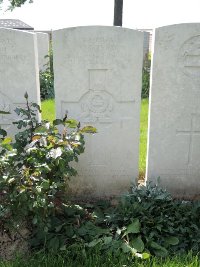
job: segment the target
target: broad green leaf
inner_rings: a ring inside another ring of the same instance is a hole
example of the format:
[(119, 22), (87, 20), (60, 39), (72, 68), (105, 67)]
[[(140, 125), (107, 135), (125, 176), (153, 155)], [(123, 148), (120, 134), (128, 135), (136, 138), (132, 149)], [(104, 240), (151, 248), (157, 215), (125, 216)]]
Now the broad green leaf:
[(66, 251), (66, 245), (62, 245), (64, 246), (60, 247), (61, 252), (62, 251)]
[(36, 191), (39, 193), (41, 193), (42, 189), (40, 186), (36, 186)]
[(58, 226), (55, 228), (56, 234), (58, 231), (59, 233), (62, 228), (64, 224), (62, 224)]
[(69, 225), (71, 226), (66, 226), (64, 227), (65, 229), (66, 236), (72, 238), (74, 234), (74, 231), (73, 226)]
[(131, 224), (127, 226), (127, 229), (123, 236), (124, 236), (131, 233), (139, 233), (140, 231), (140, 223), (138, 219), (134, 219), (132, 223)]
[(156, 256), (163, 257), (167, 256), (168, 254), (168, 253), (167, 249), (163, 247), (156, 243), (157, 242), (152, 241), (150, 244), (150, 245), (153, 249), (154, 252)]
[(31, 104), (33, 108), (34, 106), (41, 114), (42, 111), (40, 107), (37, 103), (33, 103)]
[(100, 238), (99, 239), (95, 239), (86, 245), (89, 247), (94, 247), (103, 240)]
[(130, 244), (131, 246), (132, 247), (138, 251), (138, 252), (142, 252), (144, 249), (144, 244), (141, 238), (142, 237), (136, 237), (138, 238), (134, 238), (131, 242)]
[(9, 150), (10, 152), (13, 148), (12, 145), (8, 144), (1, 144), (1, 146), (5, 149)]
[(37, 134), (44, 133), (48, 132), (48, 129), (44, 126), (40, 126), (36, 128), (34, 132)]
[(7, 137), (2, 141), (2, 145), (6, 144), (10, 144), (12, 142), (12, 138), (11, 137)]
[(131, 248), (127, 243), (123, 243), (121, 249), (122, 247), (123, 252), (126, 253), (131, 252)]
[(41, 184), (41, 187), (46, 190), (49, 189), (50, 184), (49, 181), (50, 180), (45, 180), (45, 178)]
[(156, 256), (159, 257), (166, 257), (168, 254), (167, 248), (166, 250), (163, 246), (161, 249), (155, 249), (153, 250)]
[(73, 119), (69, 119), (64, 122), (68, 124), (66, 125), (70, 128), (77, 128), (78, 124), (78, 121), (77, 121)]
[(25, 186), (20, 186), (19, 191), (20, 194), (24, 192), (25, 192), (26, 188)]
[(173, 236), (165, 238), (165, 242), (170, 245), (177, 245), (179, 243), (179, 239), (176, 237), (171, 237)]
[(57, 237), (52, 238), (49, 242), (48, 247), (53, 250), (56, 251), (59, 249), (59, 243), (60, 245), (59, 238)]
[(53, 121), (53, 125), (55, 126), (58, 125), (64, 125), (64, 124), (63, 120), (59, 119), (57, 119)]
[(83, 133), (97, 133), (97, 129), (95, 127), (91, 126), (86, 126), (84, 127), (80, 130), (82, 134)]
[(127, 243), (123, 243), (121, 247), (124, 253), (128, 253), (131, 252), (134, 256), (137, 252), (137, 250), (133, 248)]
[(142, 259), (149, 259), (151, 255), (149, 253), (145, 252), (143, 253), (142, 254)]
[(37, 217), (34, 217), (32, 221), (32, 222), (34, 225), (37, 224), (38, 220), (37, 221)]
[(113, 238), (110, 236), (108, 237), (103, 237), (102, 240), (104, 243), (104, 245), (106, 245), (112, 242)]
[(150, 243), (150, 246), (155, 249), (159, 249), (162, 248), (159, 244), (153, 241)]

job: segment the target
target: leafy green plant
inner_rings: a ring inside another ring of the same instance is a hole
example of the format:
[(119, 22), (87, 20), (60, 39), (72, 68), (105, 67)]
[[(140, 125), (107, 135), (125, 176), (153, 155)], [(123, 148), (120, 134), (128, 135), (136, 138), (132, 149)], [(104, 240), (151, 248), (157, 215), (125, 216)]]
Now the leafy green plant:
[[(31, 221), (33, 226), (35, 225), (47, 232), (50, 227), (49, 218), (57, 213), (61, 212), (62, 203), (67, 202), (67, 180), (78, 173), (70, 164), (73, 161), (78, 161), (78, 156), (84, 152), (84, 133), (95, 133), (96, 129), (90, 126), (81, 127), (80, 123), (73, 119), (69, 119), (67, 115), (62, 119), (55, 119), (52, 126), (47, 120), (41, 122), (37, 119), (37, 115), (41, 108), (35, 103), (29, 103), (27, 94), (25, 94), (26, 102), (26, 108), (18, 108), (14, 111), (19, 115), (20, 119), (14, 123), (20, 131), (15, 136), (15, 141), (6, 136), (6, 131), (1, 129), (0, 134), (0, 190), (1, 194), (0, 201), (0, 214), (1, 222), (7, 225), (11, 223), (23, 221), (25, 218)], [(62, 132), (58, 131), (58, 126), (62, 128)]]
[(131, 194), (125, 195), (121, 198), (116, 206), (112, 206), (109, 201), (102, 201), (94, 204), (74, 205), (64, 205), (62, 215), (52, 218), (51, 227), (47, 233), (37, 231), (32, 241), (32, 245), (37, 247), (45, 244), (47, 249), (54, 250), (68, 250), (76, 244), (79, 244), (86, 252), (91, 249), (96, 248), (104, 252), (107, 251), (117, 256), (123, 253), (130, 257), (136, 257), (144, 259), (148, 259), (152, 255), (161, 257), (165, 257), (179, 253), (192, 251), (197, 253), (200, 248), (200, 224), (199, 220), (200, 212), (200, 203), (172, 199), (171, 195), (167, 191), (162, 189), (159, 186), (149, 183), (145, 186), (133, 186)]
[(151, 62), (150, 55), (146, 55), (145, 59), (144, 60), (142, 75), (142, 95), (141, 93), (142, 98), (148, 98), (149, 96), (150, 80), (150, 70)]
[(44, 71), (40, 71), (40, 95), (42, 100), (50, 99), (54, 98), (54, 74), (48, 69)]
[(48, 59), (48, 61), (45, 65), (46, 68), (45, 71), (40, 71), (40, 91), (41, 99), (43, 100), (50, 99), (54, 98), (55, 94), (54, 93), (54, 79), (53, 62), (53, 54), (52, 45), (50, 42), (50, 45), (49, 54), (44, 57)]
[[(132, 194), (123, 197), (116, 210), (114, 216), (111, 221), (111, 223), (118, 227), (121, 225), (126, 225), (133, 220), (138, 220), (140, 227), (137, 237), (135, 234), (129, 237), (130, 243), (135, 249), (138, 245), (147, 249), (152, 255), (161, 256), (166, 256), (170, 253), (174, 253), (192, 250), (197, 252), (199, 248), (200, 235), (199, 233), (200, 227), (199, 219), (200, 211), (200, 202), (186, 202), (179, 200), (174, 200), (167, 191), (163, 190), (158, 186), (150, 183), (145, 186), (139, 186), (133, 187)], [(132, 243), (134, 238), (138, 238), (137, 243)]]

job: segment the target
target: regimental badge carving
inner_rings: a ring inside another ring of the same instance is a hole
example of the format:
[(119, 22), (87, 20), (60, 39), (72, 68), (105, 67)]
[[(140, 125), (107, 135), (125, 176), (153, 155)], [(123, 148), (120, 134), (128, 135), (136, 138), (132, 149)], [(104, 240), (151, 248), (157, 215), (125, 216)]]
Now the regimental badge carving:
[[(0, 92), (0, 111), (9, 112), (11, 113), (12, 111), (12, 101), (4, 94)], [(11, 126), (12, 122), (12, 114), (0, 114), (0, 126), (5, 129), (7, 130)]]
[(82, 96), (80, 100), (81, 106), (81, 119), (86, 122), (111, 122), (111, 112), (113, 108), (113, 99), (111, 95), (106, 91), (107, 87), (107, 74), (108, 70), (106, 69), (90, 69), (88, 70), (89, 80), (89, 91)]
[[(76, 118), (81, 122), (86, 123), (95, 123), (97, 122), (103, 124), (110, 124), (116, 121), (116, 112), (115, 110), (118, 104), (123, 102), (118, 102), (109, 90), (109, 84), (108, 80), (109, 70), (107, 69), (88, 69), (88, 85), (87, 89), (80, 98), (75, 101), (61, 101), (61, 112), (64, 116), (68, 110), (70, 116), (75, 114)], [(126, 106), (136, 101), (123, 101)]]
[(199, 35), (192, 37), (189, 39), (181, 46), (178, 59), (178, 65), (180, 70), (186, 75), (190, 78), (199, 82), (200, 82), (200, 35)]
[(91, 91), (91, 90), (83, 96), (81, 100), (82, 115), (81, 116), (84, 121), (93, 122), (99, 121), (100, 122), (111, 122), (111, 112), (113, 107), (112, 98), (112, 97), (108, 92), (104, 91)]

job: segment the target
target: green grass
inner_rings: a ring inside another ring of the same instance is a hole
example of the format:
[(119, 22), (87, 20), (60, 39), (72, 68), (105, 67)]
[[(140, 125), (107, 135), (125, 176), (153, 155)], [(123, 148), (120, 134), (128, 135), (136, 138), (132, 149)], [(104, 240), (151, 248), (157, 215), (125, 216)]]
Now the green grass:
[(144, 174), (146, 166), (146, 160), (147, 142), (147, 137), (148, 119), (148, 105), (149, 103), (148, 99), (142, 99), (141, 105), (140, 122), (140, 145), (139, 166), (140, 174), (141, 176)]
[(166, 259), (158, 258), (152, 258), (148, 260), (142, 260), (133, 258), (129, 259), (126, 255), (122, 255), (117, 257), (112, 256), (111, 254), (99, 252), (88, 253), (87, 255), (84, 255), (82, 251), (78, 251), (78, 255), (76, 252), (69, 252), (53, 254), (44, 254), (42, 251), (36, 254), (29, 258), (20, 259), (20, 258), (10, 262), (0, 262), (0, 267), (28, 267), (26, 266), (35, 267), (124, 267), (185, 267), (199, 267), (200, 265), (199, 257), (191, 254), (178, 256), (171, 258), (164, 258)]
[(42, 119), (44, 120), (48, 120), (52, 122), (55, 118), (55, 101), (53, 100), (45, 100), (47, 101), (43, 101), (41, 107), (42, 105)]
[[(140, 157), (139, 164), (140, 176), (143, 176), (145, 172), (146, 162), (146, 157), (147, 141), (147, 137), (148, 117), (148, 99), (143, 99), (141, 103), (141, 107), (140, 130)], [(42, 118), (47, 120), (52, 121), (55, 119), (55, 104), (54, 100), (48, 100), (42, 102)]]

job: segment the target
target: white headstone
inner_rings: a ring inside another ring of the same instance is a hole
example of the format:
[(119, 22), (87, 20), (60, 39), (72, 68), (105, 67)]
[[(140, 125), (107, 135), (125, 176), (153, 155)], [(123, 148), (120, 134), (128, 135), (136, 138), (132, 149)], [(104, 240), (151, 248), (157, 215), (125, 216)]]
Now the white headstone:
[(156, 29), (155, 34), (155, 42), (153, 58), (150, 104), (149, 134), (148, 147), (147, 172), (147, 179), (155, 181), (160, 176), (160, 183), (169, 190), (176, 196), (194, 197), (200, 193), (200, 24), (181, 24), (179, 25), (168, 26)]
[(76, 196), (81, 195), (86, 197), (97, 196), (108, 196), (115, 195), (128, 191), (132, 183), (134, 183), (138, 175), (138, 161), (140, 106), (141, 83), (142, 79), (143, 45), (143, 33), (128, 29), (112, 27), (91, 26), (65, 29), (56, 31), (53, 34), (55, 89), (56, 103), (56, 113), (58, 118), (63, 117), (67, 109), (70, 117), (80, 120), (82, 126), (87, 125), (92, 125), (97, 128), (98, 134), (86, 136), (86, 148), (84, 154), (80, 156), (80, 160), (77, 166), (79, 175), (78, 177), (72, 178), (72, 190)]
[(37, 47), (37, 41), (36, 34), (23, 31), (14, 30), (10, 29), (0, 28), (0, 110), (6, 111), (12, 113), (9, 115), (0, 115), (0, 126), (8, 131), (9, 134), (13, 134), (17, 129), (11, 124), (16, 118), (16, 114), (12, 111), (18, 106), (25, 106), (25, 101), (24, 95), (26, 91), (29, 96), (29, 100), (36, 103), (40, 104), (39, 74), (38, 66)]
[(47, 57), (49, 54), (49, 35), (46, 33), (42, 33), (38, 32), (35, 34), (37, 34), (38, 52), (39, 69), (42, 71), (44, 71), (46, 70), (48, 66), (47, 65), (49, 61), (49, 58)]

